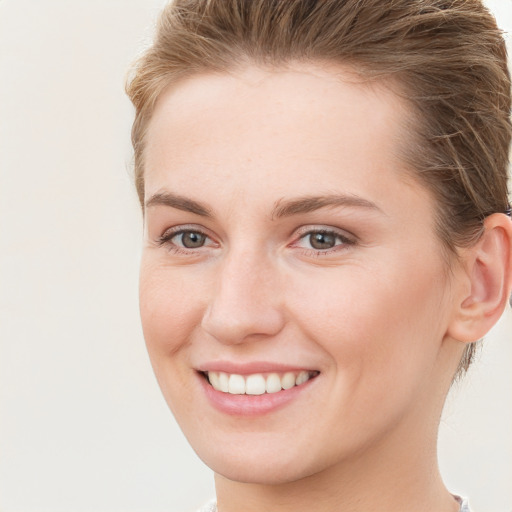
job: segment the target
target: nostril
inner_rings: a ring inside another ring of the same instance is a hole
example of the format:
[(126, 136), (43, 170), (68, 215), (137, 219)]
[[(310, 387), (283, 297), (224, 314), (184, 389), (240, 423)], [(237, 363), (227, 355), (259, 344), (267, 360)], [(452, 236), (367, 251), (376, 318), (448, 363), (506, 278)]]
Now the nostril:
[(240, 304), (236, 307), (230, 307), (219, 300), (205, 312), (201, 325), (204, 331), (221, 343), (232, 345), (252, 341), (263, 340), (280, 332), (284, 324), (283, 316), (279, 310), (269, 303)]

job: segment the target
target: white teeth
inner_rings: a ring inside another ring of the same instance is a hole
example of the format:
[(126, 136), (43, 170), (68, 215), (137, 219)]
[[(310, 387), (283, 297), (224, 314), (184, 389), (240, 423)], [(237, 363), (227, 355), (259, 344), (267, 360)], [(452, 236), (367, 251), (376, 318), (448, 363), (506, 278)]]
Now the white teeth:
[(228, 374), (224, 372), (208, 372), (207, 375), (210, 383), (214, 389), (225, 393), (236, 394), (261, 395), (265, 393), (274, 393), (294, 387), (305, 383), (313, 376), (315, 376), (317, 372), (302, 371), (298, 373), (294, 372), (287, 372), (283, 374), (271, 373), (266, 376), (259, 374), (255, 374), (244, 376), (237, 374)]
[(296, 377), (294, 373), (290, 372), (287, 372), (283, 377), (281, 381), (282, 388), (286, 390), (291, 388), (295, 386)]
[(295, 383), (297, 386), (302, 384), (309, 380), (309, 373), (305, 371), (301, 371), (297, 377)]
[(246, 390), (246, 394), (255, 395), (260, 395), (265, 393), (266, 389), (266, 385), (264, 377), (262, 375), (254, 374), (256, 375), (251, 375), (247, 377), (245, 384)]
[(278, 374), (275, 373), (271, 373), (273, 374), (268, 375), (266, 382), (266, 389), (267, 393), (274, 393), (280, 391), (281, 391), (282, 387), (281, 386), (281, 380)]
[(246, 390), (245, 380), (243, 376), (235, 374), (231, 374), (229, 378), (229, 388), (228, 392), (231, 394), (245, 394)]
[(220, 383), (219, 373), (217, 372), (209, 372), (209, 373), (208, 377), (211, 384), (214, 388), (215, 389), (219, 389), (221, 388)]
[(219, 387), (214, 389), (218, 389), (218, 390), (226, 393), (229, 392), (229, 376), (225, 373), (221, 372), (217, 375), (219, 375)]

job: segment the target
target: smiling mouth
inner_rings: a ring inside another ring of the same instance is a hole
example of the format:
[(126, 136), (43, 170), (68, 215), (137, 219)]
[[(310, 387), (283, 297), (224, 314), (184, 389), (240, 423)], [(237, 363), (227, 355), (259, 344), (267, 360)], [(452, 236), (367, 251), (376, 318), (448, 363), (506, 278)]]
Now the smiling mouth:
[(305, 371), (278, 373), (259, 373), (244, 375), (213, 371), (201, 372), (212, 387), (217, 391), (229, 394), (238, 395), (262, 395), (266, 393), (277, 393), (304, 384), (318, 375), (319, 371)]

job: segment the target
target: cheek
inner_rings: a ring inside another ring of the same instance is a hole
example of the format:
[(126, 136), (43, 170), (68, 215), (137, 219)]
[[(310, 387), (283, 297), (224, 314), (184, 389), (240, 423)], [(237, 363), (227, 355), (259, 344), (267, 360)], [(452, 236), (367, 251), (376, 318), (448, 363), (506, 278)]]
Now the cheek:
[(290, 294), (293, 298), (294, 317), (299, 319), (302, 331), (326, 350), (339, 368), (350, 368), (358, 375), (367, 371), (381, 380), (419, 365), (426, 364), (425, 358), (434, 359), (444, 334), (443, 316), (445, 311), (443, 295), (444, 280), (438, 266), (433, 264), (420, 266), (421, 272), (393, 262), (387, 264), (383, 257), (378, 266), (361, 268), (354, 267), (334, 269), (331, 273), (305, 278), (295, 284)]
[(201, 298), (205, 295), (205, 291), (200, 285), (200, 281), (182, 272), (164, 266), (152, 265), (143, 260), (140, 273), (139, 292), (139, 298), (141, 318), (144, 335), (150, 356), (154, 365), (154, 358), (159, 356), (163, 357), (171, 355), (185, 346), (190, 338), (192, 332), (201, 322), (203, 306)]
[[(397, 422), (409, 411), (415, 410), (418, 399), (431, 384), (443, 335), (443, 296), (432, 280), (436, 272), (427, 268), (422, 274), (393, 272), (383, 266), (378, 274), (367, 270), (334, 273), (325, 279), (312, 279), (295, 286), (292, 293), (295, 297), (293, 316), (298, 319), (302, 335), (311, 340), (328, 356), (324, 375), (329, 381), (330, 392), (325, 402), (325, 410), (331, 413), (324, 421), (341, 432), (343, 438), (356, 445), (363, 444), (389, 426)], [(336, 408), (331, 407), (333, 402), (338, 404)]]
[(188, 348), (194, 332), (200, 324), (202, 317), (202, 309), (201, 296), (203, 291), (199, 289), (194, 279), (187, 278), (184, 272), (170, 268), (164, 265), (153, 265), (143, 260), (141, 266), (139, 288), (140, 313), (145, 342), (154, 373), (165, 399), (173, 414), (178, 417), (187, 417), (190, 404), (188, 400), (183, 400), (183, 396), (190, 396), (191, 391), (190, 366), (188, 362)]

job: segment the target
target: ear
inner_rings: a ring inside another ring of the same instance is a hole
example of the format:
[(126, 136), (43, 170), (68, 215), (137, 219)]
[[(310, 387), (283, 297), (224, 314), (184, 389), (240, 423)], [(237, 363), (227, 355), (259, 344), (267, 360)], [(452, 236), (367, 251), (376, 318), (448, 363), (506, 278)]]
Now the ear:
[(464, 271), (455, 275), (462, 280), (455, 305), (455, 311), (447, 333), (451, 337), (462, 342), (473, 342), (481, 339), (491, 329), (501, 316), (510, 298), (512, 286), (512, 221), (508, 216), (498, 213), (487, 217), (484, 223), (484, 231), (478, 242), (473, 246), (462, 251)]

